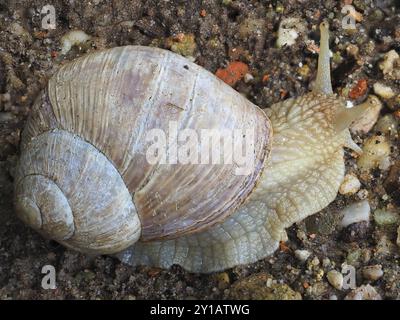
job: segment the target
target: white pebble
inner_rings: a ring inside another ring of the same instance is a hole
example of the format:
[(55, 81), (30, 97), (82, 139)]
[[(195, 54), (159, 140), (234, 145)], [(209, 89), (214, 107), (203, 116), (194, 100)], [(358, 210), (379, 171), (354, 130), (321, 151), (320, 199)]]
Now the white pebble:
[(389, 99), (393, 97), (395, 94), (391, 87), (385, 85), (381, 83), (378, 82), (373, 85), (374, 92), (381, 97), (385, 99)]
[(296, 43), (296, 40), (299, 36), (299, 34), (305, 31), (305, 27), (301, 20), (297, 18), (286, 18), (281, 21), (278, 31), (277, 46), (280, 47), (287, 46), (291, 46)]
[(369, 192), (368, 194), (368, 190), (364, 189), (361, 189), (361, 190), (357, 192), (357, 196), (360, 200), (364, 200), (367, 199)]
[(84, 32), (85, 31), (77, 30), (73, 30), (64, 35), (61, 39), (61, 44), (62, 46), (61, 53), (65, 55), (67, 53), (71, 50), (72, 46), (81, 44), (89, 40), (91, 37)]
[(362, 170), (367, 171), (373, 168), (379, 167), (384, 170), (390, 163), (390, 156), (391, 149), (390, 143), (386, 137), (382, 135), (375, 135), (365, 140), (362, 150), (363, 152), (360, 156), (357, 162), (358, 167)]
[(244, 76), (244, 82), (247, 83), (248, 83), (254, 79), (254, 78), (250, 73), (246, 73)]
[(307, 250), (295, 250), (295, 254), (296, 258), (303, 262), (307, 260), (311, 254), (311, 252)]
[(383, 274), (382, 265), (373, 265), (371, 266), (367, 266), (363, 268), (362, 272), (363, 276), (365, 279), (374, 281), (377, 280), (383, 276)]
[(330, 284), (335, 288), (339, 290), (341, 290), (343, 286), (343, 282), (344, 280), (343, 275), (339, 272), (335, 270), (332, 270), (327, 273), (327, 279)]
[(384, 55), (384, 59), (379, 65), (380, 69), (382, 70), (383, 74), (391, 74), (393, 70), (394, 63), (398, 58), (399, 60), (399, 56), (395, 50), (391, 50)]
[(360, 190), (361, 184), (357, 177), (353, 174), (346, 174), (342, 183), (339, 189), (339, 193), (345, 195), (350, 195), (354, 194)]
[(343, 217), (341, 223), (341, 227), (346, 227), (354, 223), (356, 223), (364, 221), (369, 221), (370, 210), (370, 206), (367, 200), (363, 200), (363, 201), (358, 202), (351, 205), (347, 207), (342, 210)]

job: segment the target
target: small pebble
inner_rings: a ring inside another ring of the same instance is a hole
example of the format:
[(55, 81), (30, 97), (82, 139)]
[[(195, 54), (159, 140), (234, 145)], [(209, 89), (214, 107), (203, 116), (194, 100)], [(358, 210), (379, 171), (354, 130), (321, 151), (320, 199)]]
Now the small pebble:
[(251, 82), (254, 78), (250, 73), (246, 73), (244, 76), (244, 82), (247, 83)]
[(394, 116), (391, 114), (386, 114), (378, 121), (375, 127), (375, 132), (380, 132), (384, 134), (389, 136), (394, 137), (398, 135), (398, 123)]
[(363, 268), (362, 273), (362, 274), (365, 279), (374, 281), (377, 280), (383, 276), (383, 274), (382, 265), (373, 265), (371, 266), (367, 266)]
[(385, 54), (382, 62), (380, 62), (379, 67), (382, 71), (384, 75), (393, 73), (392, 72), (394, 67), (394, 63), (398, 58), (399, 60), (399, 56), (395, 50), (391, 50)]
[(307, 237), (306, 233), (302, 230), (299, 229), (296, 234), (296, 235), (299, 240), (304, 241), (308, 238)]
[(296, 258), (303, 262), (305, 261), (310, 257), (311, 253), (310, 251), (306, 250), (295, 250), (295, 254)]
[(354, 223), (356, 223), (364, 221), (369, 221), (370, 209), (370, 208), (369, 204), (367, 200), (363, 200), (363, 201), (358, 202), (351, 205), (347, 207), (342, 210), (343, 218), (341, 222), (341, 227), (346, 227)]
[(353, 223), (341, 230), (340, 236), (343, 241), (351, 243), (352, 242), (357, 242), (365, 239), (368, 235), (369, 230), (370, 230), (368, 221), (360, 221), (362, 222)]
[(222, 290), (227, 288), (230, 283), (230, 278), (228, 273), (224, 272), (220, 273), (217, 273), (215, 277), (218, 283), (218, 288)]
[(287, 46), (291, 46), (295, 44), (296, 42), (297, 37), (298, 39), (300, 33), (303, 33), (306, 29), (304, 24), (300, 19), (296, 18), (287, 18), (282, 20), (279, 26), (278, 32), (277, 45), (279, 47)]
[(390, 143), (386, 137), (382, 135), (374, 135), (366, 140), (362, 148), (363, 153), (360, 156), (357, 162), (358, 167), (362, 170), (365, 171), (378, 167), (384, 170), (388, 169), (390, 165), (390, 160), (389, 156), (391, 151), (391, 147)]
[(344, 282), (343, 276), (341, 273), (335, 270), (332, 270), (327, 273), (327, 279), (330, 284), (335, 288), (339, 290), (341, 290), (343, 286), (343, 280)]
[(377, 209), (374, 213), (374, 219), (377, 224), (381, 226), (396, 224), (400, 222), (400, 215), (395, 212), (387, 210), (381, 209)]
[(357, 192), (357, 196), (360, 200), (364, 200), (367, 199), (368, 195), (368, 190), (364, 189), (361, 189), (361, 190)]
[(325, 267), (325, 268), (330, 266), (331, 264), (331, 262), (329, 258), (324, 258), (322, 262), (323, 267)]
[(393, 97), (394, 97), (395, 94), (391, 87), (385, 85), (381, 83), (378, 82), (373, 85), (374, 92), (376, 93), (376, 94), (384, 99), (389, 99)]
[(318, 258), (319, 257), (314, 257), (311, 262), (312, 265), (315, 266), (319, 266), (320, 262)]
[(346, 174), (342, 183), (339, 189), (339, 193), (343, 195), (350, 195), (354, 194), (360, 190), (361, 184), (357, 177), (353, 174)]
[(64, 35), (61, 39), (61, 44), (62, 46), (61, 53), (65, 55), (65, 54), (69, 52), (73, 46), (78, 45), (84, 43), (90, 39), (91, 37), (81, 30), (73, 30)]

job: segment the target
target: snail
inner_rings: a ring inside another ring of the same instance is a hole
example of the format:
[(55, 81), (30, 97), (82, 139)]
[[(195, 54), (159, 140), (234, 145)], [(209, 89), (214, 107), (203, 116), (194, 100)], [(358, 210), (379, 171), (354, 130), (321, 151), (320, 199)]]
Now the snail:
[[(360, 152), (348, 130), (349, 125), (368, 108), (369, 101), (352, 108), (346, 108), (344, 100), (333, 93), (330, 80), (329, 29), (327, 21), (320, 24), (321, 37), (317, 76), (313, 90), (302, 97), (290, 98), (262, 110), (203, 68), (170, 51), (145, 46), (124, 46), (88, 54), (62, 66), (50, 79), (46, 88), (35, 101), (21, 138), (21, 152), (15, 175), (14, 198), (16, 214), (21, 220), (46, 237), (54, 240), (69, 248), (88, 254), (111, 254), (132, 265), (148, 265), (167, 268), (176, 263), (189, 271), (207, 273), (257, 261), (273, 253), (286, 235), (285, 228), (321, 210), (334, 200), (344, 175), (344, 146)], [(170, 122), (176, 123), (179, 130), (189, 128), (198, 131), (202, 129), (250, 129), (254, 131), (253, 164), (250, 174), (235, 174), (237, 163), (211, 164), (149, 163), (145, 153), (151, 144), (145, 134), (152, 129), (166, 130)]]

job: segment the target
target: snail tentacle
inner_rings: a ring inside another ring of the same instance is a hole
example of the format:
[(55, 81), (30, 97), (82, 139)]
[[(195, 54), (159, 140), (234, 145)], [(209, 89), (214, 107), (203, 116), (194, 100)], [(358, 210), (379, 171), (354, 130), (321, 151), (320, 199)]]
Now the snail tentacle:
[(331, 82), (330, 65), (330, 60), (329, 37), (329, 23), (325, 21), (320, 24), (321, 39), (320, 37), (320, 48), (318, 60), (318, 65), (317, 76), (314, 88), (314, 92), (319, 93), (329, 94), (333, 94), (332, 86)]

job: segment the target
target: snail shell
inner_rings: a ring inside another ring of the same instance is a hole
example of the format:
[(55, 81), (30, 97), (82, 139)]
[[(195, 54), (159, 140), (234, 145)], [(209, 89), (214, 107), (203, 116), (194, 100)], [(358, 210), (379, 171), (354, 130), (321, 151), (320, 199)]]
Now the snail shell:
[[(36, 102), (23, 135), (21, 160), (16, 180), (17, 214), (41, 233), (80, 251), (98, 253), (117, 252), (136, 242), (175, 238), (183, 235), (201, 231), (225, 219), (245, 200), (254, 187), (270, 150), (271, 136), (270, 122), (263, 111), (204, 69), (169, 51), (141, 46), (126, 46), (91, 54), (64, 66), (50, 79), (47, 89)], [(146, 139), (146, 133), (153, 129), (168, 131), (170, 123), (176, 123), (177, 128), (191, 128), (200, 134), (202, 129), (238, 130), (255, 129), (255, 159), (254, 168), (249, 175), (236, 175), (237, 164), (150, 164), (145, 154), (153, 142)]]

